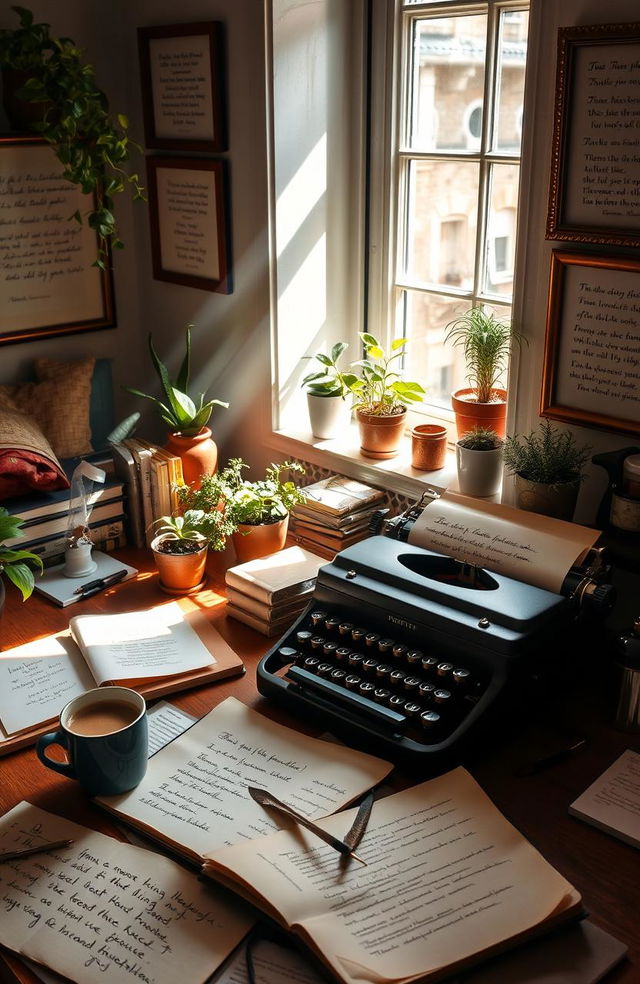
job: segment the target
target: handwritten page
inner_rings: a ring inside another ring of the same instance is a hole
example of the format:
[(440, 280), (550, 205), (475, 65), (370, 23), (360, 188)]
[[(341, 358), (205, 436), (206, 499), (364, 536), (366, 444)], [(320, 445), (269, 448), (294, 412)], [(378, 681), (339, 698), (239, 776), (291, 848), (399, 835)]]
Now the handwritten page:
[(65, 704), (74, 697), (95, 686), (95, 682), (78, 648), (67, 632), (38, 639), (0, 654), (0, 718), (4, 731), (8, 734), (14, 734), (50, 720), (54, 721)]
[(72, 846), (0, 864), (0, 894), (3, 900), (0, 939), (1, 944), (81, 984), (103, 981), (155, 984), (201, 984), (222, 963), (251, 927), (251, 919), (227, 897), (222, 899), (174, 862), (67, 821), (22, 802), (0, 820), (0, 853), (64, 838), (74, 838)]
[(149, 757), (155, 754), (194, 724), (197, 718), (181, 710), (170, 703), (161, 701), (147, 710)]
[(233, 698), (227, 699), (150, 760), (146, 776), (134, 790), (119, 796), (97, 798), (99, 802), (133, 824), (158, 835), (188, 856), (197, 860), (219, 847), (248, 840), (279, 829), (283, 824), (251, 799), (245, 788), (249, 785), (262, 786), (313, 821), (340, 809), (381, 780), (393, 768), (388, 762), (348, 748), (305, 736), (272, 721)]
[(569, 813), (580, 818), (636, 847), (640, 847), (640, 753), (627, 749), (589, 788), (570, 805)]
[(126, 680), (173, 675), (215, 664), (213, 656), (190, 623), (199, 613), (184, 613), (176, 601), (147, 610), (118, 614), (75, 615), (70, 621), (70, 630), (81, 648), (98, 684), (113, 680)]
[(151, 70), (155, 134), (158, 138), (189, 139), (214, 139), (213, 118), (210, 41), (208, 35), (195, 35), (187, 37), (165, 37), (149, 40), (149, 54)]
[[(378, 801), (357, 852), (368, 865), (343, 864), (334, 851), (303, 831), (283, 831), (249, 845), (238, 845), (218, 852), (205, 865), (205, 872), (229, 885), (239, 885), (249, 897), (267, 901), (289, 927), (297, 928), (341, 979), (404, 980), (449, 967), (529, 929), (579, 902), (578, 894), (505, 819), (464, 768)], [(337, 835), (354, 819), (355, 811), (323, 820), (323, 827)]]
[(408, 539), (410, 543), (557, 593), (569, 569), (596, 541), (600, 531), (506, 506), (475, 500), (471, 506), (467, 497), (449, 492), (428, 504), (414, 524)]

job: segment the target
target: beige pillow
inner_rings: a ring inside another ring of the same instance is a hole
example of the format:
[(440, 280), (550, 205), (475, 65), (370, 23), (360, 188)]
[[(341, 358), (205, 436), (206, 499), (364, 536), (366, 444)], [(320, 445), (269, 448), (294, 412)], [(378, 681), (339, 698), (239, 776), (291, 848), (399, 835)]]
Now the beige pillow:
[(46, 359), (35, 360), (35, 370), (39, 381), (0, 386), (0, 406), (21, 411), (34, 418), (57, 456), (64, 459), (92, 452), (90, 424), (90, 395), (95, 358), (88, 358), (76, 362), (64, 363)]

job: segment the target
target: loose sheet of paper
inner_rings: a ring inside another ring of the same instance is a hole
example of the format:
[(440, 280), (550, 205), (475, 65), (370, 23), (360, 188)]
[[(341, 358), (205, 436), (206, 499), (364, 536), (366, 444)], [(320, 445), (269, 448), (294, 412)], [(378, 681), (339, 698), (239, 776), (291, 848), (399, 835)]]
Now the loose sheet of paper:
[(65, 704), (74, 697), (96, 686), (95, 682), (76, 644), (66, 632), (39, 639), (0, 653), (0, 718), (4, 731), (8, 734), (14, 734), (50, 720), (54, 721)]
[[(346, 979), (395, 980), (425, 974), (446, 967), (539, 924), (565, 900), (577, 903), (578, 894), (505, 819), (464, 768), (378, 801), (357, 852), (368, 865), (342, 864), (331, 848), (321, 845), (305, 832), (282, 831), (250, 846), (240, 845), (217, 852), (209, 868), (214, 876), (221, 871), (225, 883), (236, 883), (224, 877), (227, 870), (281, 913), (287, 926), (300, 926), (340, 976)], [(352, 823), (354, 811), (323, 820), (322, 826), (335, 834)]]
[(587, 821), (635, 846), (640, 848), (640, 754), (628, 749), (568, 808), (570, 813)]
[(462, 561), (558, 593), (568, 571), (583, 553), (594, 544), (600, 531), (506, 506), (474, 500), (472, 506), (467, 497), (448, 492), (426, 506), (409, 533), (408, 542)]
[(69, 623), (72, 633), (83, 650), (87, 661), (98, 684), (113, 680), (153, 678), (183, 673), (214, 664), (215, 660), (190, 623), (190, 617), (184, 613), (176, 601), (147, 610), (116, 614), (74, 616)]
[(165, 701), (161, 701), (147, 710), (149, 758), (191, 727), (198, 719)]
[[(296, 951), (275, 944), (267, 940), (261, 940), (252, 947), (253, 963), (258, 984), (323, 984), (324, 980)], [(231, 962), (212, 979), (211, 984), (249, 984), (245, 946), (242, 946)]]
[(248, 795), (247, 785), (263, 787), (311, 819), (325, 816), (343, 807), (381, 780), (393, 768), (388, 762), (348, 748), (308, 737), (277, 724), (233, 698), (228, 698), (191, 728), (150, 760), (146, 776), (134, 790), (116, 797), (99, 797), (98, 801), (119, 814), (155, 831), (199, 858), (221, 846), (247, 840), (278, 829), (283, 825)]
[(64, 838), (74, 838), (72, 846), (0, 864), (0, 895), (2, 899), (1, 944), (82, 984), (108, 980), (113, 984), (130, 981), (139, 984), (202, 984), (230, 953), (251, 927), (251, 919), (232, 901), (206, 889), (196, 876), (169, 860), (67, 821), (23, 802), (0, 819), (0, 853)]

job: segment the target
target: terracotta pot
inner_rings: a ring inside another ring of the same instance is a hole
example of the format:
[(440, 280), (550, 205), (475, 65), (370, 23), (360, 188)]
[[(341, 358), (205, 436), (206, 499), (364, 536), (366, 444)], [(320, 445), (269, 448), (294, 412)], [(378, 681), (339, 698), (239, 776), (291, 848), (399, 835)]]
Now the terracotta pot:
[(412, 429), (412, 467), (419, 470), (432, 471), (441, 469), (445, 466), (447, 443), (447, 432), (445, 427), (439, 425), (421, 424)]
[(201, 587), (205, 578), (205, 569), (208, 547), (206, 541), (196, 552), (185, 554), (170, 554), (161, 552), (157, 549), (160, 543), (167, 538), (167, 534), (161, 534), (152, 541), (151, 546), (159, 573), (159, 585), (162, 590), (169, 594), (181, 595), (193, 592)]
[(477, 427), (490, 428), (501, 438), (506, 437), (506, 404), (507, 392), (503, 389), (493, 389), (495, 399), (490, 403), (478, 403), (475, 397), (475, 389), (469, 388), (456, 391), (451, 397), (452, 405), (455, 415), (458, 440)]
[(196, 489), (200, 487), (202, 475), (215, 473), (217, 469), (217, 460), (218, 456), (217, 447), (211, 436), (211, 430), (204, 427), (198, 435), (186, 436), (178, 432), (170, 432), (164, 449), (181, 458), (184, 482)]
[(360, 450), (363, 456), (374, 459), (387, 459), (397, 455), (403, 437), (406, 419), (406, 410), (396, 414), (382, 415), (371, 414), (358, 409), (356, 415), (359, 428), (361, 445)]
[(13, 130), (31, 130), (33, 124), (41, 122), (48, 104), (40, 102), (36, 103), (27, 101), (19, 98), (16, 93), (25, 85), (29, 78), (33, 77), (33, 73), (25, 70), (5, 68), (2, 71), (2, 93), (3, 107), (7, 118)]
[(239, 524), (237, 532), (233, 533), (232, 537), (238, 564), (265, 556), (283, 549), (285, 545), (288, 529), (289, 515), (278, 522), (269, 524), (257, 525), (251, 525)]
[(494, 449), (479, 450), (462, 447), (458, 441), (456, 448), (456, 455), (459, 491), (463, 494), (479, 497), (488, 497), (496, 494), (500, 489), (502, 478), (503, 466), (502, 462), (503, 450), (502, 446)]
[(339, 396), (319, 396), (307, 392), (307, 399), (310, 423), (313, 436), (322, 440), (336, 439), (348, 427), (351, 415), (351, 408), (349, 402)]
[(516, 505), (521, 509), (564, 520), (571, 521), (574, 513), (580, 486), (580, 480), (555, 485), (533, 482), (516, 473), (515, 479)]

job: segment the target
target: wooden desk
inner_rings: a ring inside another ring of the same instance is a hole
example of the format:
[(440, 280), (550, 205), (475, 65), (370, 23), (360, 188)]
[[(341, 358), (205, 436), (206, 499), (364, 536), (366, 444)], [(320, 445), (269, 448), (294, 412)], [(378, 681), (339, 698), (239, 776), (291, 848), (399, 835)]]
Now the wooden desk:
[[(557, 719), (551, 713), (544, 716), (555, 723), (551, 728), (533, 714), (530, 722), (500, 739), (494, 737), (468, 767), (508, 818), (581, 893), (592, 920), (628, 945), (630, 959), (608, 977), (610, 984), (637, 984), (640, 980), (640, 864), (637, 850), (569, 816), (566, 807), (626, 748), (640, 749), (640, 738), (615, 732), (606, 724), (609, 694), (587, 680), (563, 705), (564, 725), (589, 739), (587, 748), (571, 759), (533, 776), (518, 778), (514, 774), (519, 765), (539, 752), (543, 742), (558, 740), (553, 731)], [(202, 715), (231, 694), (289, 726), (300, 728), (301, 723), (257, 695), (254, 670), (270, 641), (225, 615), (223, 567), (215, 555), (210, 566), (208, 585), (192, 601), (203, 608), (223, 636), (245, 661), (247, 673), (240, 677), (170, 697), (172, 702), (195, 715)], [(107, 833), (114, 833), (114, 827), (104, 813), (92, 805), (77, 784), (41, 766), (31, 748), (0, 759), (0, 814), (24, 800)], [(58, 608), (34, 595), (24, 606), (10, 586), (0, 628), (3, 649), (64, 628), (72, 610)], [(150, 553), (128, 549), (120, 552), (120, 557), (140, 570), (137, 580), (124, 583), (81, 604), (83, 612), (120, 611), (149, 607), (166, 599), (158, 589)], [(11, 954), (0, 954), (0, 980), (32, 984), (36, 979)], [(399, 788), (421, 778), (398, 773), (396, 783)]]

